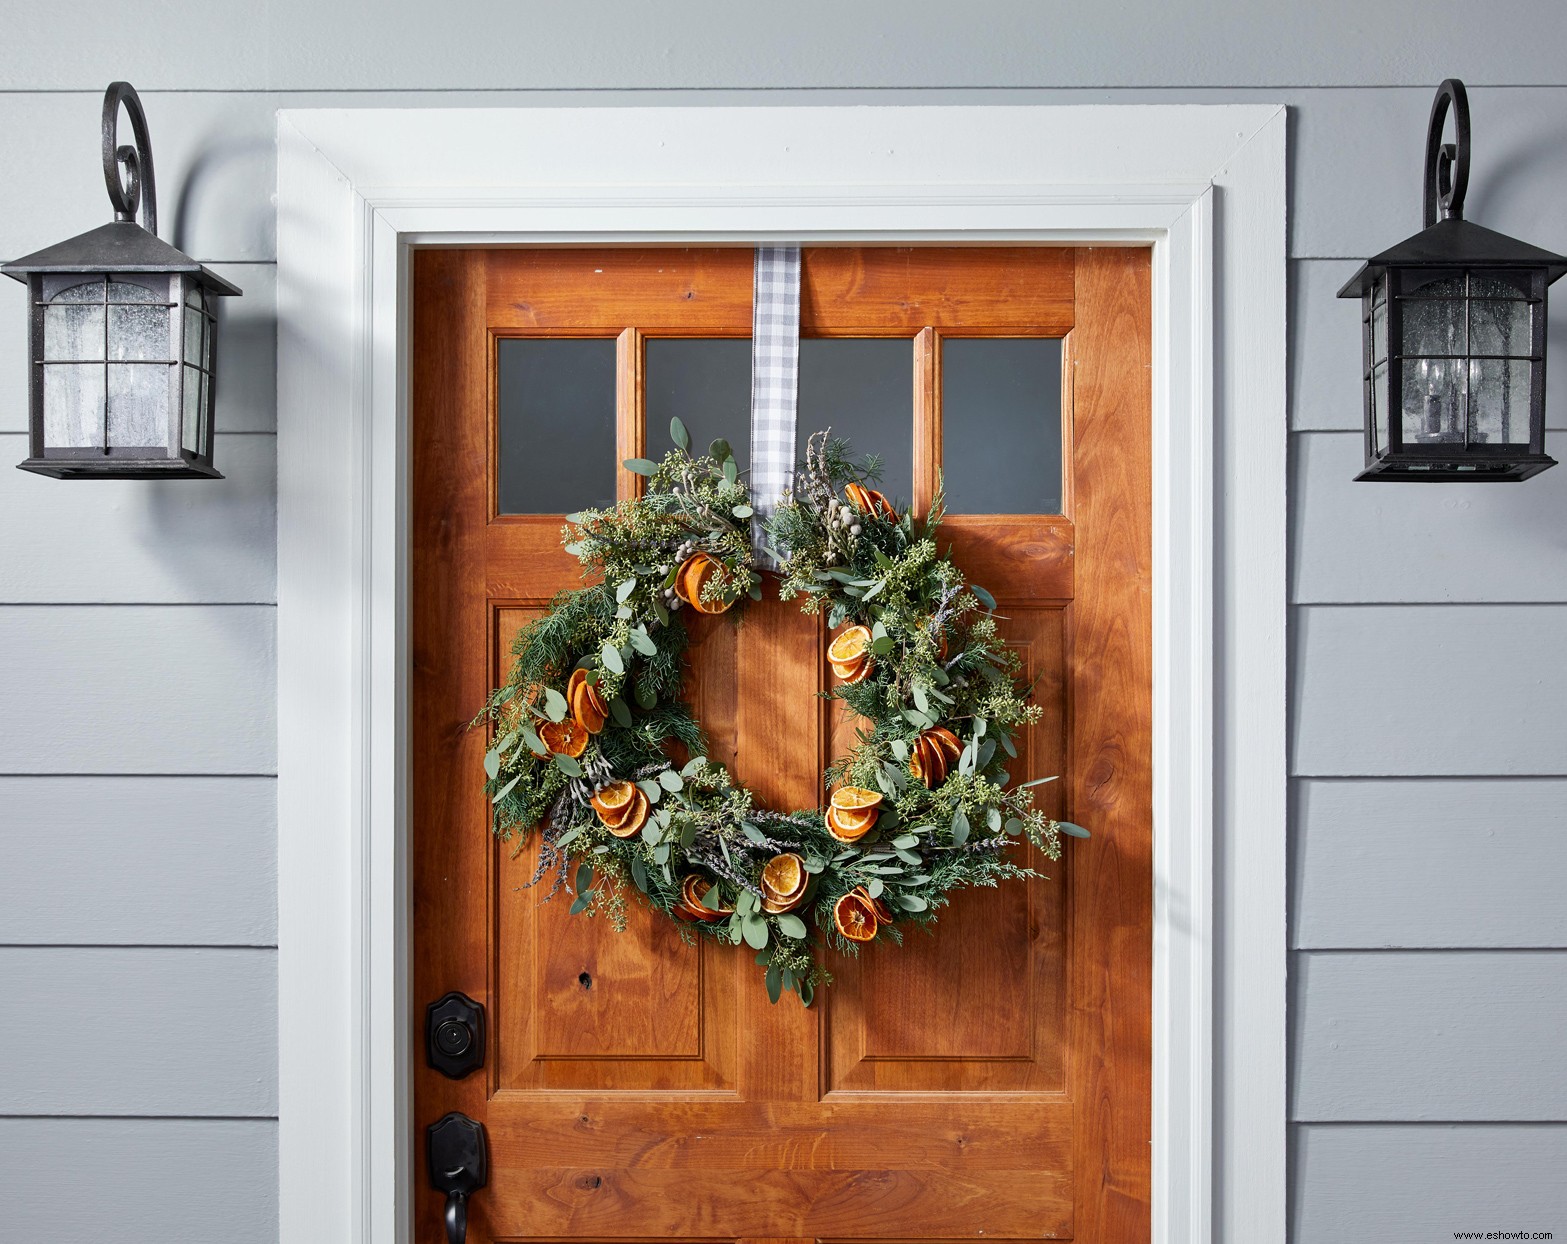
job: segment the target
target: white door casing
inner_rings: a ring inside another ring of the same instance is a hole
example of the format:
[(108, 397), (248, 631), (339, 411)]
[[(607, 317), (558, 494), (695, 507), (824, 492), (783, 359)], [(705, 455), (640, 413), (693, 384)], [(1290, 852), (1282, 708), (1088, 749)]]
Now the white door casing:
[(279, 1167), (282, 1244), (407, 1244), (415, 1146), (406, 1085), (418, 999), (408, 997), (406, 787), (407, 252), (420, 245), (805, 242), (1152, 244), (1154, 251), (1154, 792), (1153, 1239), (1159, 1244), (1284, 1244), (1286, 1230), (1285, 109), (1273, 105), (282, 110), (278, 130)]

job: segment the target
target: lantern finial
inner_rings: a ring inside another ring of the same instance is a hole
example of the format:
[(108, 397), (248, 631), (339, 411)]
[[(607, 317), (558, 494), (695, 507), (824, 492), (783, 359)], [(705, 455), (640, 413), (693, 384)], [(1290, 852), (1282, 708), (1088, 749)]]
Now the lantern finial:
[[(1441, 85), (1434, 100), (1428, 128), (1425, 169), (1424, 224), (1429, 229), (1441, 219), (1463, 219), (1463, 204), (1467, 189), (1470, 163), (1470, 115), (1465, 87), (1459, 79), (1447, 79)], [(1450, 104), (1454, 115), (1456, 143), (1445, 144), (1441, 141)]]
[[(126, 81), (114, 81), (105, 92), (101, 126), (103, 167), (109, 196), (118, 221), (134, 221), (139, 203), (142, 217), (141, 224), (149, 233), (157, 234), (156, 186), (152, 151), (146, 118), (136, 89)], [(118, 141), (118, 120), (122, 105), (130, 117), (135, 141), (135, 146), (121, 146)]]

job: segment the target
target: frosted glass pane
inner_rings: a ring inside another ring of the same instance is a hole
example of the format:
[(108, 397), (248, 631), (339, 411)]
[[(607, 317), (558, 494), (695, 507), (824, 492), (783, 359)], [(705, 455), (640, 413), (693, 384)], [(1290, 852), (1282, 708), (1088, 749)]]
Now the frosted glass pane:
[[(46, 360), (104, 360), (105, 307), (100, 303), (92, 304), (63, 302), (58, 299), (44, 309), (44, 356)], [(98, 293), (101, 299), (102, 286), (86, 287)], [(71, 294), (85, 287), (77, 287), (65, 293)]]
[(679, 416), (690, 432), (693, 450), (703, 452), (714, 439), (727, 439), (742, 470), (750, 468), (750, 423), (751, 339), (692, 338), (688, 339), (656, 338), (645, 341), (645, 407), (647, 455), (656, 460), (672, 447), (668, 431), (671, 416)]
[(205, 366), (203, 343), (204, 316), (198, 311), (188, 307), (183, 311), (184, 321), (184, 333), (183, 356), (184, 361), (200, 366)]
[(1418, 359), (1411, 358), (1404, 361), (1402, 403), (1402, 436), (1408, 445), (1462, 442), (1464, 430), (1464, 370), (1466, 365), (1462, 360)]
[(168, 309), (162, 306), (140, 306), (112, 305), (108, 308), (109, 322), (109, 350), (111, 360), (168, 361), (170, 350)]
[(109, 444), (113, 447), (163, 446), (168, 442), (167, 417), (169, 389), (169, 369), (162, 365), (112, 365), (108, 366), (109, 406)]
[(1521, 301), (1478, 300), (1470, 304), (1471, 344), (1472, 353), (1479, 355), (1499, 355), (1528, 356), (1532, 348), (1532, 340), (1529, 304)]
[(1388, 448), (1388, 423), (1389, 379), (1388, 364), (1380, 363), (1374, 370), (1373, 375), (1372, 396), (1375, 437), (1374, 449), (1380, 452)]
[(1478, 360), (1470, 363), (1470, 419), (1473, 439), (1482, 443), (1499, 444), (1505, 443), (1520, 444), (1528, 442), (1532, 368), (1528, 362), (1504, 360)]
[(913, 348), (912, 339), (808, 338), (800, 342), (797, 451), (803, 453), (806, 438), (813, 432), (830, 427), (834, 436), (847, 438), (858, 455), (876, 454), (881, 460), (882, 474), (878, 486), (902, 508), (912, 499), (913, 393)]
[(1372, 314), (1373, 360), (1380, 363), (1388, 358), (1388, 333), (1387, 308), (1385, 303), (1375, 307)]
[(192, 452), (200, 452), (201, 442), (201, 393), (202, 375), (198, 370), (187, 366), (182, 368), (183, 380), (182, 405), (182, 448)]
[(615, 421), (616, 345), (614, 339), (503, 339), (498, 346), (499, 509), (504, 514), (560, 514), (614, 503), (616, 466)]
[(1466, 301), (1459, 299), (1432, 300), (1411, 299), (1402, 303), (1403, 327), (1403, 354), (1408, 355), (1457, 355), (1467, 353), (1467, 336), (1465, 324)]
[(52, 365), (44, 368), (44, 444), (50, 448), (101, 447), (104, 442), (104, 410), (105, 382), (104, 367), (100, 364), (82, 365)]
[(954, 513), (1059, 514), (1062, 475), (1061, 340), (1036, 338), (1030, 339), (944, 339), (942, 345), (943, 476), (949, 510)]

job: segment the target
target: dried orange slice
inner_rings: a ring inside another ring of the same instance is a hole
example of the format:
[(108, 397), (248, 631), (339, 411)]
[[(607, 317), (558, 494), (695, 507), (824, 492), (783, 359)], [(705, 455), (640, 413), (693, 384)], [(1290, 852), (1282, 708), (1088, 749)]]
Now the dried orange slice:
[(577, 668), (568, 680), (566, 697), (574, 719), (590, 734), (602, 732), (608, 716), (607, 706), (593, 685), (587, 681), (587, 670)]
[(870, 902), (860, 892), (850, 892), (836, 902), (833, 909), (834, 926), (844, 938), (857, 942), (867, 942), (873, 940), (878, 930), (878, 918)]
[(851, 505), (864, 514), (878, 516), (892, 520), (896, 520), (896, 512), (887, 497), (880, 491), (852, 482), (845, 486), (845, 494)]
[(545, 722), (539, 730), (540, 738), (550, 752), (564, 754), (573, 758), (580, 757), (586, 749), (589, 733), (571, 717), (558, 722)]
[(721, 569), (721, 563), (705, 552), (698, 552), (689, 557), (682, 565), (676, 577), (676, 593), (698, 612), (709, 614), (720, 614), (728, 610), (733, 602), (724, 600), (704, 601), (702, 597), (702, 589), (711, 577)]
[(618, 823), (624, 819), (634, 806), (637, 789), (632, 781), (616, 781), (608, 784), (596, 791), (590, 799), (591, 806), (605, 823)]
[(715, 883), (706, 877), (693, 873), (687, 875), (681, 882), (681, 898), (678, 909), (692, 919), (705, 922), (717, 920), (729, 913), (720, 907), (719, 911), (709, 908), (703, 903), (703, 897)]
[(874, 660), (867, 655), (853, 662), (847, 663), (829, 662), (834, 673), (842, 682), (851, 685), (864, 681), (870, 675), (874, 668)]
[(611, 834), (617, 838), (628, 839), (638, 834), (646, 823), (650, 810), (650, 805), (647, 795), (637, 788), (634, 792), (631, 806), (623, 813), (618, 821), (612, 823), (601, 814), (600, 819), (604, 821)]
[(762, 906), (765, 911), (776, 914), (792, 910), (804, 900), (810, 879), (802, 858), (790, 851), (775, 856), (765, 865), (760, 879), (763, 896)]
[(949, 761), (955, 761), (961, 756), (964, 746), (953, 731), (943, 726), (937, 726), (923, 732), (923, 736), (932, 740), (946, 755)]
[(846, 786), (840, 788), (833, 793), (830, 802), (831, 807), (851, 812), (880, 807), (885, 800), (880, 792), (858, 787)]
[(890, 907), (881, 897), (868, 900), (880, 925), (890, 925), (893, 921), (893, 913)]
[(872, 641), (871, 629), (863, 625), (853, 625), (840, 632), (830, 643), (827, 652), (829, 662), (838, 665), (849, 666), (866, 656)]
[(948, 761), (945, 753), (934, 741), (922, 734), (915, 741), (911, 749), (910, 762), (910, 772), (928, 787), (933, 788), (944, 780), (948, 769)]
[[(847, 823), (842, 819), (844, 815), (839, 809), (829, 807), (824, 818), (828, 832), (838, 841), (846, 843), (854, 843), (864, 838), (877, 821), (874, 812), (868, 822), (853, 822)], [(850, 812), (851, 817), (858, 815)]]
[(847, 832), (862, 834), (866, 832), (876, 823), (879, 816), (879, 808), (870, 808), (855, 810), (848, 810), (840, 808), (831, 808), (834, 823)]

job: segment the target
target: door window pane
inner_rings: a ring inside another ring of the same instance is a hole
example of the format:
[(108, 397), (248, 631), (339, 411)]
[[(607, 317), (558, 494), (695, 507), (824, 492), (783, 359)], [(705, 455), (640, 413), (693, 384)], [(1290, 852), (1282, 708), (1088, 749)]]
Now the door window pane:
[(913, 386), (913, 344), (910, 338), (806, 338), (800, 344), (797, 451), (803, 455), (806, 437), (830, 426), (834, 436), (848, 439), (857, 455), (876, 454), (882, 459), (882, 474), (878, 488), (888, 494), (901, 509), (912, 500)]
[(1061, 340), (1044, 338), (944, 339), (941, 344), (943, 475), (948, 511), (958, 514), (1059, 514), (1062, 473)]
[(616, 490), (616, 342), (612, 339), (503, 339), (498, 344), (498, 489), (501, 514), (558, 514), (613, 504)]
[(693, 451), (701, 453), (717, 438), (727, 439), (741, 469), (749, 469), (750, 438), (751, 339), (693, 338), (689, 339), (657, 338), (645, 341), (646, 456), (658, 461), (673, 445), (669, 435), (670, 417), (679, 416), (691, 435)]

